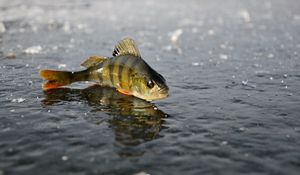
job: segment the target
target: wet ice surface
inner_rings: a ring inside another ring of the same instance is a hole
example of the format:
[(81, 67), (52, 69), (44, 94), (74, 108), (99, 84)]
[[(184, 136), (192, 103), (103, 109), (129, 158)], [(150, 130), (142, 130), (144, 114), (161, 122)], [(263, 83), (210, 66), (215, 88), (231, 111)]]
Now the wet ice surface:
[[(0, 1), (0, 68), (1, 76), (0, 97), (0, 174), (172, 174), (298, 174), (300, 165), (300, 92), (300, 62), (299, 58), (300, 46), (300, 6), (297, 0), (247, 1), (230, 0), (226, 1), (188, 1), (183, 4), (178, 1), (132, 1), (128, 2), (107, 0), (98, 2), (90, 1), (42, 1)], [(93, 87), (87, 88), (90, 84), (82, 83), (73, 85), (71, 89), (61, 89), (44, 93), (41, 88), (42, 81), (37, 72), (43, 68), (81, 70), (80, 63), (90, 55), (110, 56), (115, 42), (127, 36), (134, 38), (138, 44), (145, 60), (166, 78), (172, 95), (167, 99), (151, 103), (146, 103), (138, 99), (125, 97), (110, 90)]]

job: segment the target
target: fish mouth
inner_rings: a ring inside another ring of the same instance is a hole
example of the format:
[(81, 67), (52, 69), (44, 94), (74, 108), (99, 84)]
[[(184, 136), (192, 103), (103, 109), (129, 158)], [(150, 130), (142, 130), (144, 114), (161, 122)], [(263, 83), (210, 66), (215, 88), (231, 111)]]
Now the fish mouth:
[(168, 94), (169, 89), (167, 88), (168, 87), (164, 88), (159, 89), (158, 93), (159, 91), (159, 95), (158, 99), (160, 99), (165, 98), (169, 96), (169, 92)]
[(144, 100), (152, 102), (150, 101), (154, 101), (164, 99), (168, 97), (170, 95), (168, 94), (163, 94), (165, 95), (160, 95), (153, 98), (145, 98)]
[(147, 101), (151, 101), (160, 100), (168, 97), (169, 96), (168, 89), (164, 88), (165, 89), (159, 89), (155, 95), (148, 98), (143, 98)]
[(168, 94), (169, 88), (167, 87), (162, 87), (164, 88), (161, 88), (157, 91), (161, 94)]

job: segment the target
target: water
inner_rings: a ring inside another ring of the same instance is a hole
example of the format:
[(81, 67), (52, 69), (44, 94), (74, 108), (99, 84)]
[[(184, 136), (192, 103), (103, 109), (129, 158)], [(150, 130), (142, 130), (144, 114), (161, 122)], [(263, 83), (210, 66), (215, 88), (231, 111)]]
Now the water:
[[(110, 1), (106, 0), (97, 2), (91, 1), (2, 1), (0, 3), (0, 83), (0, 174), (150, 174), (297, 174), (300, 170), (300, 108), (300, 63), (299, 56), (300, 48), (299, 29), (300, 25), (299, 2), (294, 0), (252, 1), (188, 1), (183, 4), (181, 1)], [(90, 55), (110, 56), (116, 42), (127, 36), (134, 38), (138, 44), (144, 59), (167, 79), (171, 96), (167, 99), (150, 103), (131, 97), (124, 96), (106, 88), (101, 88), (90, 83), (78, 83), (67, 88), (43, 92), (41, 88), (42, 81), (37, 72), (45, 68), (74, 70), (81, 70), (80, 63)]]

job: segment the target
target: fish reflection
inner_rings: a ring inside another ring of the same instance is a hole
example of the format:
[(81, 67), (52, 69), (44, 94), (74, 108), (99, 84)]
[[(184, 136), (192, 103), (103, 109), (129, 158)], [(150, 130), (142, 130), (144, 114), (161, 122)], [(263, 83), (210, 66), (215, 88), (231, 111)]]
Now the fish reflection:
[(137, 148), (141, 143), (152, 140), (159, 137), (159, 133), (163, 127), (164, 118), (168, 117), (168, 115), (159, 109), (153, 104), (144, 100), (131, 96), (129, 96), (119, 93), (113, 89), (108, 87), (102, 87), (98, 85), (94, 85), (85, 89), (73, 89), (65, 88), (53, 89), (44, 92), (46, 96), (42, 103), (47, 106), (62, 102), (63, 101), (80, 101), (85, 102), (92, 107), (92, 112), (100, 111), (112, 116), (106, 121), (109, 123), (115, 134), (117, 153), (121, 156), (138, 156), (143, 155), (144, 151)]

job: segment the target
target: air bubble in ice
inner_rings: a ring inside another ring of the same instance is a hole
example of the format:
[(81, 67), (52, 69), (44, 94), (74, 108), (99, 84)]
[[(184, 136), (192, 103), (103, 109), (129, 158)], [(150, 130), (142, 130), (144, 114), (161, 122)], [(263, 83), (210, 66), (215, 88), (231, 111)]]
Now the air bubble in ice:
[(6, 30), (5, 26), (0, 20), (0, 33), (4, 33)]
[(245, 86), (248, 84), (248, 80), (244, 80), (246, 81), (242, 81), (242, 85), (246, 85)]
[(63, 28), (64, 32), (69, 33), (71, 32), (71, 27), (69, 23), (67, 22), (65, 22), (63, 26)]
[(182, 29), (178, 29), (175, 31), (170, 33), (169, 36), (170, 34), (170, 39), (172, 43), (176, 43), (181, 35), (182, 35), (183, 31)]
[(220, 54), (219, 57), (219, 58), (223, 60), (227, 60), (228, 58), (228, 56), (224, 54)]
[(15, 99), (12, 99), (12, 102), (17, 103), (21, 103), (25, 101), (25, 99), (23, 98), (19, 98)]
[(274, 54), (270, 53), (268, 54), (268, 58), (273, 58), (274, 56)]
[(38, 45), (39, 46), (33, 46), (28, 48), (24, 50), (24, 53), (29, 54), (37, 54), (41, 52), (42, 51), (42, 47)]
[(209, 29), (211, 30), (208, 30), (208, 35), (212, 35), (210, 36), (215, 35), (215, 31), (213, 29)]
[(52, 49), (53, 50), (55, 51), (58, 50), (58, 46), (53, 46)]
[(242, 85), (245, 86), (253, 88), (256, 88), (256, 85), (251, 83), (251, 84), (247, 81), (249, 80), (244, 80), (243, 82), (242, 80)]
[(143, 171), (139, 172), (134, 174), (135, 175), (150, 175), (150, 174)]
[(228, 143), (228, 141), (223, 141), (222, 140), (221, 145), (227, 145)]
[(59, 69), (64, 68), (68, 65), (64, 64), (59, 64), (58, 67)]
[(241, 131), (245, 131), (245, 128), (244, 127), (240, 127), (239, 130)]
[(198, 31), (199, 30), (195, 27), (192, 28), (192, 33), (197, 33)]
[(244, 9), (241, 9), (239, 12), (239, 16), (243, 18), (246, 23), (247, 21), (247, 23), (251, 21), (251, 18), (249, 13), (248, 10)]
[(68, 156), (64, 155), (64, 157), (63, 155), (61, 159), (64, 161), (67, 161), (68, 160)]
[(225, 44), (221, 44), (220, 47), (220, 48), (225, 49), (226, 49), (226, 45)]

